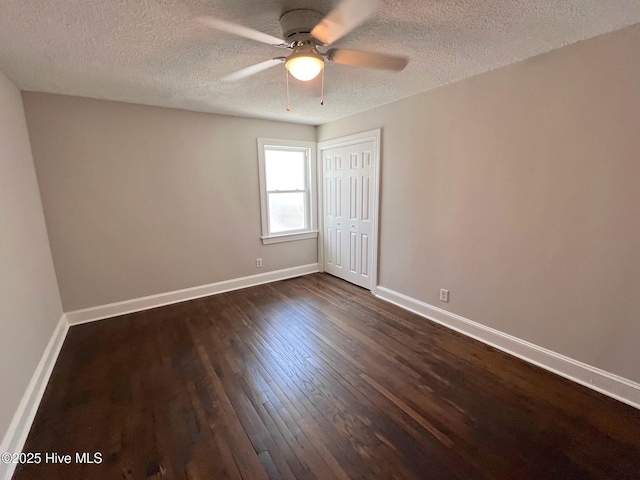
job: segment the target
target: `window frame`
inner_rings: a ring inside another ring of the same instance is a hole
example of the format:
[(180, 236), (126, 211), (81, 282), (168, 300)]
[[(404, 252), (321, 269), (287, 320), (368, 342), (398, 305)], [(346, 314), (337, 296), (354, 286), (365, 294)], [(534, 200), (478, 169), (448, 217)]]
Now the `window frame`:
[[(261, 239), (264, 244), (268, 244), (309, 239), (318, 237), (317, 216), (316, 169), (316, 142), (262, 138), (258, 138), (258, 149), (261, 219), (262, 227), (262, 234)], [(305, 229), (272, 234), (269, 223), (269, 192), (266, 183), (266, 173), (265, 150), (304, 151), (306, 160), (305, 169), (306, 190), (301, 190), (306, 193), (306, 207)]]

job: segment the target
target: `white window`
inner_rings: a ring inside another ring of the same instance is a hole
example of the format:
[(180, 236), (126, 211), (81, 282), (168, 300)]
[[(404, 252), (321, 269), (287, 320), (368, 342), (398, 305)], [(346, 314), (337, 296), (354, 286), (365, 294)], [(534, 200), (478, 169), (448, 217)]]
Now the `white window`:
[(312, 238), (316, 238), (318, 234), (316, 223), (317, 212), (315, 190), (315, 143), (308, 142), (266, 139), (258, 138), (258, 144), (262, 223), (262, 239), (265, 244)]

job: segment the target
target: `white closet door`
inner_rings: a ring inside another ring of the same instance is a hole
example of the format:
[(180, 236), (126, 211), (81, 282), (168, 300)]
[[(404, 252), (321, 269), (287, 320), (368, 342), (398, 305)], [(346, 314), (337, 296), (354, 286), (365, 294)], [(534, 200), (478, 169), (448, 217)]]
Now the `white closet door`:
[(333, 275), (346, 279), (346, 273), (344, 253), (345, 228), (344, 187), (344, 162), (345, 148), (340, 148), (324, 151), (323, 165), (324, 177), (324, 244), (325, 271)]
[(344, 147), (340, 147), (324, 151), (323, 160), (324, 184), (324, 247), (325, 271), (357, 285), (367, 288), (373, 288), (371, 274), (373, 249), (371, 244), (373, 224), (373, 188), (372, 167), (374, 142), (365, 142)]

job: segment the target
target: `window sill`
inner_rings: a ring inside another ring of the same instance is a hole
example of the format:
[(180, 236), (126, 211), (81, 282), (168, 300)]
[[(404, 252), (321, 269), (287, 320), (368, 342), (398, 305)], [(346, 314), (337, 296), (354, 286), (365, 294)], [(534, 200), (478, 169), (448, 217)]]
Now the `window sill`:
[(279, 243), (284, 242), (295, 241), (316, 238), (318, 237), (318, 231), (309, 231), (307, 232), (279, 235), (267, 237), (262, 237), (262, 241), (264, 245)]

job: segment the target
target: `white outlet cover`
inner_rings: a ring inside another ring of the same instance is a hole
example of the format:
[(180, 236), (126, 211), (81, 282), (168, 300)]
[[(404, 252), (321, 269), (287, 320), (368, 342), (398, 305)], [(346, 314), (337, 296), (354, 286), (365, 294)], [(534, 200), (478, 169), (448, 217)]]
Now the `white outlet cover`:
[(449, 291), (445, 289), (441, 289), (440, 292), (440, 300), (444, 302), (448, 302), (449, 298)]

